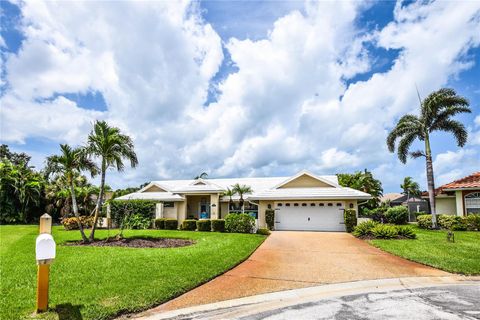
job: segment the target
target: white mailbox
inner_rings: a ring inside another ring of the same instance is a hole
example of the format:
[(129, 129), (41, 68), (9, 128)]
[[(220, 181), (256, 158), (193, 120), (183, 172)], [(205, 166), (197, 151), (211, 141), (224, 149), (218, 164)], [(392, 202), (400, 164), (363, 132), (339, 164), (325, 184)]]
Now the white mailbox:
[(49, 262), (44, 260), (51, 260), (55, 258), (56, 254), (56, 245), (52, 235), (45, 233), (41, 233), (36, 239), (36, 258), (37, 262)]

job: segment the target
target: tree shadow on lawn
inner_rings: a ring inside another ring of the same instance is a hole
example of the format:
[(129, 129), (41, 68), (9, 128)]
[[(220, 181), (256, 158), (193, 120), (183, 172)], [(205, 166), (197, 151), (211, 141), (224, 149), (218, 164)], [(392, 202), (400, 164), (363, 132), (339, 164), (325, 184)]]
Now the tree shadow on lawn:
[(66, 303), (62, 304), (58, 304), (52, 311), (57, 313), (58, 317), (59, 320), (82, 320), (83, 318), (81, 314), (80, 309), (84, 306), (82, 305), (73, 305), (70, 303)]

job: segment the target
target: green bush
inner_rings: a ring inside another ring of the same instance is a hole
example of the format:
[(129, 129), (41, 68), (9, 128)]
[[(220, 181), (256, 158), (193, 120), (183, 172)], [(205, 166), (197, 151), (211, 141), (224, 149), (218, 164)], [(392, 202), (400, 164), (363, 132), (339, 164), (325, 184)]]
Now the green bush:
[(239, 214), (233, 213), (227, 215), (225, 219), (225, 231), (233, 233), (253, 233), (255, 226), (255, 219), (248, 214)]
[(363, 237), (370, 236), (372, 235), (371, 230), (380, 223), (372, 220), (368, 220), (370, 221), (365, 221), (359, 224), (354, 228), (353, 235), (357, 237)]
[[(147, 220), (152, 221), (155, 217), (156, 201), (148, 200), (114, 200), (110, 202), (110, 212), (112, 220), (117, 226), (126, 225), (132, 225), (132, 220), (139, 221), (145, 221)], [(128, 218), (127, 224), (123, 221), (126, 217), (135, 215), (139, 218)]]
[(181, 229), (187, 231), (195, 231), (197, 228), (197, 221), (192, 219), (187, 219), (182, 222)]
[(213, 219), (215, 220), (211, 220), (212, 231), (217, 232), (225, 232), (225, 220), (221, 219)]
[(211, 231), (211, 220), (205, 219), (200, 220), (196, 221), (197, 230), (200, 231)]
[(430, 215), (421, 215), (417, 216), (417, 223), (419, 228), (426, 229), (432, 229), (432, 216)]
[(416, 236), (415, 232), (412, 227), (408, 226), (397, 226), (397, 228), (398, 236), (402, 238), (415, 239), (416, 237)]
[(446, 215), (442, 214), (437, 216), (438, 220), (438, 224), (440, 228), (450, 230), (459, 231), (463, 231), (467, 230), (467, 222), (465, 217), (462, 217), (454, 215)]
[(270, 235), (271, 233), (269, 229), (265, 228), (262, 228), (258, 229), (256, 233), (262, 235)]
[[(62, 219), (62, 224), (65, 230), (77, 230), (79, 229), (76, 217), (72, 217), (70, 218), (66, 218)], [(94, 217), (92, 216), (80, 216), (80, 221), (82, 225), (84, 228), (88, 228), (92, 227), (94, 219)]]
[(372, 236), (379, 239), (392, 239), (397, 238), (398, 234), (398, 229), (395, 225), (379, 224), (378, 225), (377, 225), (371, 230)]
[(470, 214), (465, 217), (464, 218), (464, 222), (468, 231), (480, 231), (480, 214)]
[(165, 229), (168, 230), (177, 230), (178, 228), (178, 221), (175, 219), (166, 218), (164, 223), (165, 225)]
[(385, 214), (386, 219), (388, 223), (399, 225), (408, 223), (408, 216), (409, 216), (407, 207), (402, 206), (397, 206), (389, 208), (388, 209)]
[(265, 218), (268, 230), (274, 230), (275, 223), (274, 225), (275, 217), (275, 211), (272, 209), (267, 209), (265, 212)]
[(157, 218), (159, 219), (155, 219), (154, 224), (155, 228), (158, 229), (165, 229), (165, 220), (167, 219), (163, 218)]
[(131, 215), (125, 216), (123, 220), (123, 228), (126, 229), (148, 229), (151, 225), (152, 221), (151, 218), (145, 217), (139, 214), (133, 214)]
[(352, 232), (357, 224), (357, 222), (356, 211), (353, 209), (346, 209), (344, 212), (344, 219), (346, 230), (348, 233)]

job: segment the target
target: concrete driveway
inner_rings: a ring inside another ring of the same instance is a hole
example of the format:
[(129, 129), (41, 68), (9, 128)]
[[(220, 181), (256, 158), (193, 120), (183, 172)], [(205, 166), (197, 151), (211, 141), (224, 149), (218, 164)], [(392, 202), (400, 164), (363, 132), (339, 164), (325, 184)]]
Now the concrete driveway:
[(325, 232), (307, 232), (279, 231), (271, 234), (266, 240), (247, 260), (231, 270), (209, 282), (185, 294), (139, 316), (197, 305), (278, 291), (335, 283), (374, 279), (428, 276), (449, 276), (449, 273), (403, 259), (384, 252), (371, 246), (347, 233)]

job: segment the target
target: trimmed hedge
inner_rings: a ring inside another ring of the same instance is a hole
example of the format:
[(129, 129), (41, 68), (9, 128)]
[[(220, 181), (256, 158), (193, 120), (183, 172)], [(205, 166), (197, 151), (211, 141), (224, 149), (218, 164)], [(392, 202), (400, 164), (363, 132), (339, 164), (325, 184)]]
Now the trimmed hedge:
[[(79, 229), (77, 219), (76, 217), (72, 217), (70, 218), (66, 218), (62, 219), (62, 224), (65, 230), (77, 230)], [(81, 223), (84, 228), (88, 228), (92, 227), (94, 219), (94, 217), (92, 216), (80, 216), (80, 219), (79, 217)]]
[[(456, 231), (480, 231), (480, 214), (470, 214), (466, 216), (445, 215), (441, 214), (442, 215), (437, 215), (437, 222), (439, 227), (443, 229), (451, 230)], [(417, 222), (419, 227), (425, 229), (432, 229), (431, 215), (421, 215), (417, 217)]]
[(165, 220), (167, 219), (163, 218), (157, 218), (159, 219), (155, 219), (154, 223), (154, 227), (157, 229), (165, 229)]
[(187, 219), (182, 222), (181, 229), (187, 231), (195, 231), (197, 228), (197, 221), (192, 219)]
[(357, 222), (356, 211), (353, 209), (346, 209), (344, 212), (344, 219), (346, 230), (347, 232), (351, 233), (354, 229), (357, 224)]
[[(152, 221), (155, 217), (156, 201), (148, 200), (111, 200), (110, 203), (110, 212), (112, 220), (117, 226), (121, 226), (124, 221), (125, 217), (136, 214), (137, 218), (132, 218), (136, 221), (145, 221), (147, 220)], [(138, 225), (138, 223), (134, 223), (129, 218), (128, 225)]]
[(213, 219), (215, 220), (211, 220), (211, 223), (212, 231), (217, 232), (225, 232), (225, 220), (221, 219)]
[(274, 221), (275, 223), (275, 211), (272, 209), (267, 209), (265, 212), (265, 218), (268, 230), (274, 230), (274, 225), (275, 227)]
[[(432, 216), (430, 215), (421, 215), (417, 216), (417, 224), (419, 228), (426, 229), (432, 229)], [(438, 219), (438, 216), (437, 217)]]
[(256, 233), (262, 235), (270, 235), (271, 233), (269, 229), (265, 228), (262, 228), (258, 229)]
[(480, 214), (470, 214), (465, 217), (465, 224), (468, 231), (480, 231)]
[(123, 228), (126, 229), (147, 229), (151, 227), (152, 221), (152, 219), (148, 217), (145, 217), (139, 214), (132, 214), (124, 217), (123, 222)]
[(196, 226), (198, 231), (211, 231), (211, 220), (205, 219), (200, 220), (196, 221)]
[(233, 233), (253, 233), (255, 226), (255, 220), (251, 215), (245, 213), (241, 214), (232, 213), (227, 215), (225, 219), (225, 231)]
[(409, 214), (407, 208), (403, 206), (396, 206), (394, 207), (388, 208), (388, 209), (385, 214), (388, 223), (399, 225), (406, 224), (408, 223)]
[(168, 230), (177, 230), (178, 228), (178, 221), (175, 219), (166, 218), (164, 223), (165, 225), (165, 229)]

